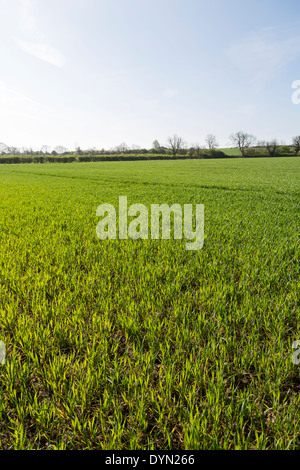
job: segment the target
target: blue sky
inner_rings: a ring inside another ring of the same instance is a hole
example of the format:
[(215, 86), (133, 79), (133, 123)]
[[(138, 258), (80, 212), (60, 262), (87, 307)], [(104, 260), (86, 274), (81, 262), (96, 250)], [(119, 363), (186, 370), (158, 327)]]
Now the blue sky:
[(287, 143), (291, 142), (293, 136), (300, 134), (300, 106), (292, 103), (292, 83), (300, 78), (300, 1), (294, 0), (159, 0), (0, 0), (0, 141), (10, 145), (39, 148), (43, 145), (90, 148), (111, 148), (121, 143), (149, 148), (156, 138), (163, 146), (170, 135), (177, 134), (183, 137), (188, 144), (198, 143), (203, 146), (207, 133), (215, 134), (221, 146), (228, 146), (230, 133), (240, 130), (253, 134), (260, 140), (276, 138)]

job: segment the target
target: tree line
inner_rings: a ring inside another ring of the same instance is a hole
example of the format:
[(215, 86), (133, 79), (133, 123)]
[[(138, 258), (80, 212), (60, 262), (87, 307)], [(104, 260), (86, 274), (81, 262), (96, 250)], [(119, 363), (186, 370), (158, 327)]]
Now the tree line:
[[(273, 157), (279, 154), (293, 154), (298, 155), (300, 151), (300, 136), (293, 137), (293, 140), (291, 145), (280, 144), (276, 138), (270, 141), (258, 141), (255, 136), (241, 131), (235, 133), (230, 135), (230, 140), (232, 147), (238, 149), (243, 157), (252, 156), (256, 154), (264, 155), (265, 154)], [(198, 144), (194, 144), (186, 151), (191, 155), (199, 153), (205, 149), (213, 150), (217, 149), (219, 145), (215, 135), (208, 134), (205, 141), (207, 145), (206, 147)], [(174, 156), (175, 156), (183, 149), (187, 148), (183, 138), (176, 135), (168, 138), (168, 144)]]
[[(103, 148), (101, 150), (94, 147), (84, 150), (79, 146), (73, 151), (68, 150), (65, 146), (58, 146), (52, 149), (50, 146), (43, 145), (40, 150), (34, 150), (31, 148), (24, 148), (10, 147), (3, 143), (0, 143), (0, 155), (19, 155), (28, 156), (47, 155), (51, 156), (66, 155), (117, 155), (124, 154), (137, 155), (148, 154), (171, 155), (175, 157), (179, 155), (195, 157), (200, 157), (205, 153), (211, 156), (215, 153), (216, 156), (221, 156), (222, 151), (216, 152), (219, 146), (216, 136), (212, 134), (208, 134), (205, 139), (205, 145), (201, 145), (197, 143), (188, 145), (182, 137), (175, 134), (171, 137), (168, 137), (166, 144), (161, 146), (157, 139), (153, 141), (151, 149), (142, 148), (136, 145), (128, 146), (125, 142), (115, 147), (108, 150)], [(280, 154), (286, 155), (291, 154), (298, 155), (300, 151), (300, 136), (294, 136), (291, 145), (280, 144), (276, 138), (270, 141), (259, 141), (252, 135), (241, 131), (230, 135), (230, 142), (233, 148), (238, 149), (243, 157), (259, 155), (261, 156), (266, 155), (273, 157)]]

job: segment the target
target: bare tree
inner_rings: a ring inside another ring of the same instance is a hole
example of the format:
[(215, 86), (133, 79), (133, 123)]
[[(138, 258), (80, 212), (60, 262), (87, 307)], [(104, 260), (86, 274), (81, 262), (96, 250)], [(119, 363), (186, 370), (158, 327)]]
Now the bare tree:
[(0, 154), (5, 154), (9, 153), (9, 149), (7, 145), (4, 143), (0, 143)]
[(238, 148), (241, 152), (243, 157), (245, 157), (249, 148), (255, 144), (256, 138), (252, 135), (245, 133), (241, 131), (239, 131), (229, 137), (233, 145)]
[(168, 145), (169, 147), (172, 151), (174, 157), (178, 154), (179, 150), (183, 149), (185, 144), (183, 138), (176, 135), (172, 136), (174, 137), (169, 137), (167, 140)]
[(298, 155), (300, 150), (300, 136), (295, 136), (297, 137), (293, 137), (293, 144), (295, 151), (296, 155)]
[(269, 156), (274, 157), (278, 151), (279, 149), (279, 145), (276, 139), (271, 140), (273, 141), (266, 142), (265, 146), (269, 154)]
[(91, 147), (87, 149), (87, 152), (90, 154), (95, 154), (93, 155), (97, 154), (97, 149), (94, 145), (94, 147)]
[(120, 145), (116, 146), (114, 150), (119, 153), (121, 153), (125, 152), (129, 150), (129, 148), (126, 143), (121, 143)]
[(58, 146), (56, 147), (55, 147), (54, 151), (58, 154), (62, 154), (66, 152), (67, 152), (68, 149), (62, 146)]
[(213, 134), (208, 134), (206, 137), (205, 141), (207, 144), (209, 149), (216, 149), (219, 145), (216, 138)]
[[(8, 148), (8, 153), (12, 155), (16, 155), (20, 153), (20, 151), (17, 147), (13, 146), (9, 147)], [(32, 154), (33, 152), (33, 150), (31, 149), (27, 152)]]
[(197, 158), (202, 157), (200, 156), (204, 154), (203, 153), (204, 147), (202, 146), (198, 143), (193, 143), (189, 149), (189, 152), (188, 152), (190, 156), (196, 156)]
[(142, 148), (138, 145), (134, 144), (132, 144), (129, 150), (131, 150), (135, 152), (142, 150), (140, 149)]
[(41, 148), (41, 152), (45, 154), (47, 154), (51, 152), (51, 147), (50, 147), (47, 145), (43, 145)]

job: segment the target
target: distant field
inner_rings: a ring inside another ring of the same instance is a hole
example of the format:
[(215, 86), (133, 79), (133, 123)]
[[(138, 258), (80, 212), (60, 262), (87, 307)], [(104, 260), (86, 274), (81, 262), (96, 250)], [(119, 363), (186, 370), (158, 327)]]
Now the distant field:
[[(0, 165), (0, 339), (6, 343), (7, 363), (0, 366), (0, 449), (8, 449), (299, 449), (300, 392), (300, 366), (292, 362), (292, 343), (300, 338), (300, 234), (300, 168), (298, 159), (249, 159), (125, 162), (37, 165)], [(118, 205), (118, 197), (127, 194), (129, 204), (205, 204), (205, 246), (198, 252), (185, 251), (185, 241), (98, 240), (96, 236), (96, 208), (103, 203)]]
[(219, 148), (221, 149), (217, 149), (223, 152), (227, 155), (230, 156), (240, 156), (242, 155), (240, 150), (237, 148)]

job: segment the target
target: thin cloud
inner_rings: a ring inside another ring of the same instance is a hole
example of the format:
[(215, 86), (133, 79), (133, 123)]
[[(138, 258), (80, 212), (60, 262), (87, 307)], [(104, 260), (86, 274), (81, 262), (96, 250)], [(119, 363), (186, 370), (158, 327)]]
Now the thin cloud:
[(29, 42), (18, 38), (14, 38), (15, 41), (23, 51), (37, 58), (57, 67), (63, 67), (65, 62), (64, 58), (61, 53), (54, 48), (47, 44), (43, 43)]
[(26, 37), (26, 40), (22, 37), (13, 37), (14, 42), (25, 52), (36, 58), (48, 63), (56, 67), (63, 67), (65, 61), (63, 55), (56, 49), (49, 44), (47, 39), (39, 31), (37, 20), (33, 10), (34, 6), (33, 0), (19, 0), (18, 9), (19, 22), (21, 35)]

